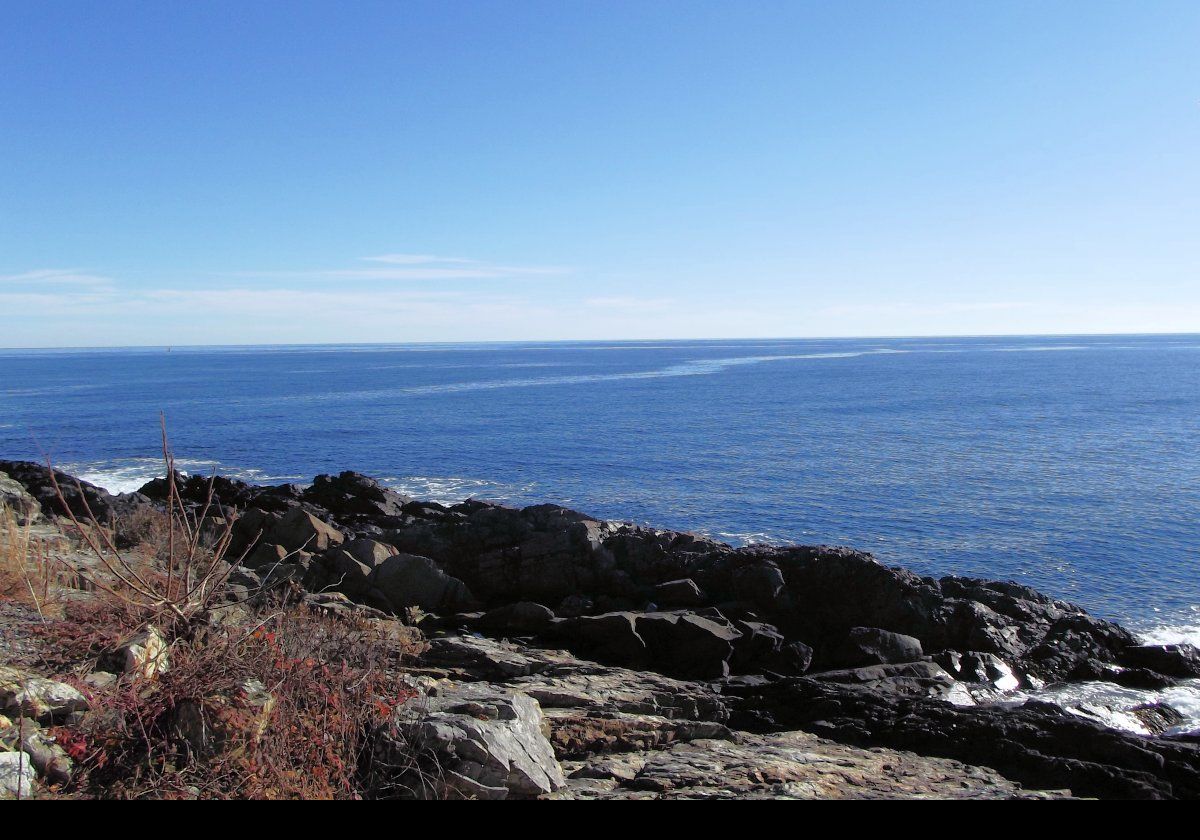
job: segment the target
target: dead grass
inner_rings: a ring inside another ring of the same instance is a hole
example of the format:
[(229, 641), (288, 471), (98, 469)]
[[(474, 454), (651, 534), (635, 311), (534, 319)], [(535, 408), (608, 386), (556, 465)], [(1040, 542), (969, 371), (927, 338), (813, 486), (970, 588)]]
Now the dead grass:
[[(164, 426), (163, 447), (168, 486), (166, 509), (103, 525), (89, 510), (59, 521), (90, 554), (87, 597), (54, 598), (64, 585), (80, 586), (78, 579), (63, 580), (51, 555), (14, 516), (0, 517), (0, 596), (36, 605), (43, 619), (35, 629), (42, 673), (72, 683), (89, 697), (91, 709), (81, 720), (53, 729), (53, 735), (76, 762), (71, 781), (43, 792), (47, 797), (147, 799), (197, 798), (260, 799), (356, 799), (389, 794), (383, 787), (394, 774), (372, 765), (371, 734), (394, 719), (397, 708), (415, 695), (404, 675), (406, 660), (416, 652), (385, 622), (319, 613), (306, 606), (298, 586), (257, 600), (255, 607), (225, 604), (227, 578), (241, 558), (226, 559), (235, 512), (218, 509), (211, 502), (189, 508), (179, 495)], [(122, 640), (151, 623), (163, 630), (169, 645), (169, 668), (151, 678), (135, 671), (101, 686), (87, 680)]]
[(49, 541), (38, 535), (31, 524), (19, 525), (15, 512), (5, 506), (0, 506), (0, 598), (34, 607), (44, 619), (60, 616), (62, 608), (61, 590), (75, 582), (72, 576), (55, 557)]

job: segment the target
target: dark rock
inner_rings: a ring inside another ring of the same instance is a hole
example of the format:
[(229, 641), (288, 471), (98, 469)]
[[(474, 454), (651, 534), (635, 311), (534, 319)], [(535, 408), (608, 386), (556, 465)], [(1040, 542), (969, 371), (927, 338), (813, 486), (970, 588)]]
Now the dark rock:
[(923, 655), (922, 643), (916, 638), (871, 627), (853, 627), (847, 636), (829, 657), (831, 663), (847, 667), (854, 667), (884, 664), (914, 662), (920, 660)]
[(264, 538), (291, 551), (302, 549), (311, 552), (323, 552), (331, 546), (341, 544), (344, 540), (343, 534), (337, 529), (322, 521), (312, 514), (302, 509), (296, 508), (284, 515), (267, 533)]
[(741, 635), (729, 622), (721, 622), (693, 614), (654, 613), (639, 616), (636, 621), (636, 631), (645, 641), (656, 669), (665, 674), (685, 679), (718, 679), (729, 675), (729, 661), (733, 654), (733, 644)]
[(692, 608), (701, 606), (708, 602), (706, 597), (695, 582), (690, 579), (681, 579), (662, 583), (655, 587), (653, 596), (655, 603), (663, 607), (672, 608)]
[(547, 630), (555, 620), (554, 612), (542, 605), (531, 602), (518, 602), (491, 610), (482, 616), (475, 626), (484, 633), (522, 636), (539, 634)]
[(1066, 712), (1050, 704), (1028, 703), (1017, 709), (988, 706), (961, 707), (932, 699), (894, 696), (859, 685), (840, 684), (806, 677), (750, 687), (728, 686), (726, 692), (739, 698), (732, 725), (754, 731), (806, 730), (830, 739), (857, 745), (908, 750), (923, 755), (944, 757), (993, 768), (1027, 787), (1049, 789), (1070, 788), (1076, 795), (1112, 798), (1200, 798), (1200, 745), (1128, 735)]
[(395, 609), (413, 606), (432, 612), (457, 612), (470, 609), (476, 602), (463, 582), (447, 574), (428, 558), (407, 554), (398, 554), (388, 558), (376, 568), (371, 578), (372, 586), (380, 591)]
[(1000, 691), (1011, 691), (1020, 687), (1021, 681), (1010, 666), (992, 653), (946, 651), (933, 657), (934, 661), (942, 667), (956, 679), (967, 683), (980, 684), (988, 684)]
[(1187, 720), (1176, 708), (1164, 703), (1152, 703), (1135, 706), (1130, 711), (1147, 729), (1151, 734), (1160, 735), (1172, 728), (1182, 724)]
[(1183, 678), (1200, 678), (1200, 650), (1191, 645), (1181, 645), (1144, 645), (1127, 647), (1120, 655), (1120, 664), (1135, 668), (1145, 668), (1170, 677)]
[(820, 672), (812, 675), (811, 679), (823, 682), (856, 685), (884, 695), (906, 697), (930, 697), (943, 698), (948, 696), (955, 682), (952, 676), (939, 665), (932, 662), (910, 662), (899, 664), (883, 664), (850, 669)]
[(574, 618), (586, 615), (592, 612), (594, 608), (594, 603), (591, 599), (578, 595), (570, 595), (563, 599), (555, 610), (555, 615), (561, 618)]
[(347, 471), (336, 476), (318, 475), (302, 496), (305, 501), (330, 511), (334, 516), (352, 519), (359, 517), (398, 516), (402, 514), (405, 505), (413, 502), (411, 498), (385, 487), (378, 482), (358, 473)]
[[(80, 481), (69, 475), (33, 462), (0, 460), (0, 471), (22, 486), (30, 496), (37, 501), (43, 513), (63, 516), (68, 510), (80, 519), (86, 518), (91, 512), (101, 523), (108, 523), (111, 519), (113, 496), (106, 491), (87, 482)], [(56, 480), (68, 507), (63, 509), (54, 486)]]
[(564, 619), (554, 625), (552, 638), (563, 641), (576, 654), (590, 657), (604, 663), (634, 668), (650, 667), (651, 659), (647, 644), (637, 629), (637, 614), (626, 612), (616, 612), (593, 616), (584, 616), (572, 619)]

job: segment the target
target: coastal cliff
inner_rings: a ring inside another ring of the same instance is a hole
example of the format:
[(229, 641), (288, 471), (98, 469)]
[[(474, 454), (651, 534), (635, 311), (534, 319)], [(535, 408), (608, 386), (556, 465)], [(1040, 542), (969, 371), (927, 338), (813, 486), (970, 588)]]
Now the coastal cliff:
[[(1143, 735), (1111, 729), (1094, 712), (1025, 699), (1048, 684), (1101, 680), (1137, 688), (1162, 688), (1200, 677), (1200, 653), (1186, 646), (1144, 646), (1124, 628), (1019, 584), (953, 576), (934, 579), (884, 565), (859, 550), (821, 546), (750, 546), (738, 548), (695, 535), (606, 521), (551, 504), (519, 509), (474, 499), (453, 505), (414, 500), (357, 473), (318, 476), (310, 486), (259, 487), (236, 481), (175, 475), (119, 497), (29, 462), (0, 461), (0, 494), (19, 518), (61, 535), (79, 581), (104, 577), (66, 525), (68, 512), (111, 529), (116, 543), (127, 526), (177, 508), (221, 554), (220, 591), (199, 622), (252, 628), (284, 603), (370, 629), (376, 644), (406, 647), (394, 666), (406, 686), (404, 699), (368, 735), (372, 778), (388, 777), (367, 793), (483, 798), (1022, 797), (1200, 798), (1200, 746), (1194, 736), (1164, 733), (1180, 722), (1177, 712), (1162, 705), (1120, 711), (1142, 724)], [(20, 691), (14, 689), (0, 713), (22, 721)], [(9, 612), (5, 637), (24, 638), (19, 614)], [(36, 656), (5, 666), (30, 675)], [(49, 711), (39, 725), (60, 723)]]

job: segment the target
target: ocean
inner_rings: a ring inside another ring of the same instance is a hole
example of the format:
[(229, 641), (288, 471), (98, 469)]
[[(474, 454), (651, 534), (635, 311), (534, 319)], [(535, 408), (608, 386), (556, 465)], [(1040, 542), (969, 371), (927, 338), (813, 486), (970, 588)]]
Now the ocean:
[(0, 351), (0, 457), (44, 459), (115, 492), (132, 490), (160, 472), (158, 412), (167, 415), (174, 449), (183, 468), (262, 482), (306, 482), (317, 473), (355, 469), (419, 497), (448, 501), (474, 496), (516, 503), (557, 502), (602, 517), (708, 534), (724, 541), (846, 544), (929, 576), (952, 573), (1020, 581), (1117, 620), (1157, 641), (1200, 640), (1200, 335), (1146, 336), (240, 347)]

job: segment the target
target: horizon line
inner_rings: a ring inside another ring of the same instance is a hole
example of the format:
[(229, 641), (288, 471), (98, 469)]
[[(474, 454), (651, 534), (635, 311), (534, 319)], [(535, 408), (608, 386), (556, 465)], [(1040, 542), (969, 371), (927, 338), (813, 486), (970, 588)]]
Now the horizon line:
[(1115, 337), (1175, 337), (1200, 336), (1198, 330), (1193, 332), (1166, 331), (1162, 332), (1084, 332), (1050, 333), (876, 334), (869, 335), (692, 337), (684, 338), (602, 338), (580, 339), (508, 339), (441, 341), (320, 342), (310, 343), (290, 343), (264, 342), (240, 344), (183, 344), (41, 345), (0, 347), (0, 352), (25, 351), (94, 351), (172, 349), (191, 350), (241, 348), (374, 347), (496, 345), (627, 343), (631, 344), (731, 341), (829, 341), (908, 340), (922, 339), (933, 340), (997, 338), (1092, 338)]

